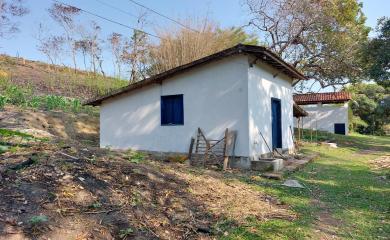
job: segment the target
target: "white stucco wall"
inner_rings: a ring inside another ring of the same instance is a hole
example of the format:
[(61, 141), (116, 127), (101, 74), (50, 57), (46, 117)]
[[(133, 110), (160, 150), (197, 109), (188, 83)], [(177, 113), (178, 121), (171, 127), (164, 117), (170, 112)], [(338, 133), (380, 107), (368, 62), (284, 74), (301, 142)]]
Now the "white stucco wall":
[(272, 136), (271, 113), (271, 98), (277, 98), (281, 100), (282, 133), (282, 149), (293, 149), (293, 142), (291, 134), (290, 126), (293, 127), (293, 106), (291, 78), (285, 75), (263, 63), (258, 63), (249, 69), (248, 90), (249, 135), (249, 150), (251, 157), (270, 152), (259, 133), (260, 130), (271, 149), (272, 147)]
[[(210, 139), (218, 139), (222, 137), (226, 128), (237, 131), (237, 139), (235, 151), (235, 156), (248, 156), (249, 152), (248, 143), (248, 90), (248, 61), (246, 56), (240, 55), (201, 66), (176, 76), (159, 84), (153, 85), (104, 101), (101, 107), (100, 120), (101, 125), (100, 134), (101, 147), (109, 146), (115, 148), (170, 152), (188, 152), (189, 145), (191, 137), (195, 136), (198, 127), (202, 128)], [(160, 95), (183, 94), (184, 102), (184, 125), (178, 126), (161, 126), (160, 113)]]
[[(319, 130), (334, 133), (334, 123), (345, 123), (345, 131), (348, 135), (348, 103), (343, 104), (328, 104), (306, 105), (301, 105), (302, 108), (308, 112), (308, 116), (303, 118), (303, 128), (308, 129)], [(297, 126), (297, 121), (295, 120), (294, 125)]]

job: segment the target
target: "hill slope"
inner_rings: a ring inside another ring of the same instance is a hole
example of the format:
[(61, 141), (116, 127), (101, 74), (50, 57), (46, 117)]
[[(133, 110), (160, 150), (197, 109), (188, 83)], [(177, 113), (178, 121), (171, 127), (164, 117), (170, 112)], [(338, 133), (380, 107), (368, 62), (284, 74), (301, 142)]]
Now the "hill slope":
[(110, 90), (125, 86), (128, 82), (126, 81), (91, 73), (92, 72), (80, 71), (75, 72), (73, 69), (66, 67), (53, 65), (42, 62), (22, 59), (5, 55), (0, 55), (0, 77), (8, 79), (10, 83), (22, 87), (30, 88), (36, 95), (46, 95), (50, 94), (76, 98), (84, 100), (106, 92)]

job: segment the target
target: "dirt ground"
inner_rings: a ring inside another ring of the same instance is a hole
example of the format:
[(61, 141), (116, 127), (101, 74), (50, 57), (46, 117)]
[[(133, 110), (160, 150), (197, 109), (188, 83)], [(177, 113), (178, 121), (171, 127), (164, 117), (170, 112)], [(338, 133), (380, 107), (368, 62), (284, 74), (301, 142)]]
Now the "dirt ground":
[(263, 221), (271, 219), (287, 219), (292, 220), (296, 217), (289, 208), (276, 199), (253, 189), (239, 180), (235, 174), (190, 167), (185, 163), (176, 163), (154, 160), (152, 156), (138, 156), (131, 152), (98, 149), (98, 118), (86, 115), (57, 112), (29, 111), (8, 107), (0, 113), (0, 128), (13, 129), (33, 135), (37, 138), (27, 140), (20, 137), (12, 137), (1, 139), (14, 148), (0, 155), (0, 239), (155, 239), (213, 239), (225, 234), (221, 224), (240, 225), (250, 216)]

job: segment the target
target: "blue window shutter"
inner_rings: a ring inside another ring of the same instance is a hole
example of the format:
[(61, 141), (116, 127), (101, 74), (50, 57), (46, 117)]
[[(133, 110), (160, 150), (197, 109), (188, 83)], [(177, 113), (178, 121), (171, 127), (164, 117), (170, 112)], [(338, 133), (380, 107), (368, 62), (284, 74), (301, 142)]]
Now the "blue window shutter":
[(164, 125), (180, 125), (184, 124), (184, 116), (183, 95), (170, 95), (166, 96), (161, 96), (161, 124)]

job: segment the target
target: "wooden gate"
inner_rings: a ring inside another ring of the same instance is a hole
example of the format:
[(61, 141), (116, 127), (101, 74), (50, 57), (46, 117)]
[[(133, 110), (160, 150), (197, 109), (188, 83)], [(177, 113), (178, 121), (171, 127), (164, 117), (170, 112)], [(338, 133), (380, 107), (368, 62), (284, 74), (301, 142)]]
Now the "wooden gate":
[[(192, 165), (203, 165), (204, 168), (207, 165), (217, 165), (222, 166), (225, 171), (228, 165), (228, 155), (229, 149), (231, 152), (232, 146), (234, 149), (235, 132), (231, 132), (227, 129), (225, 130), (224, 135), (221, 139), (207, 139), (203, 131), (198, 127), (196, 141), (195, 143), (195, 139), (192, 139), (189, 154), (189, 158)], [(193, 148), (195, 144), (195, 151), (193, 154)]]

